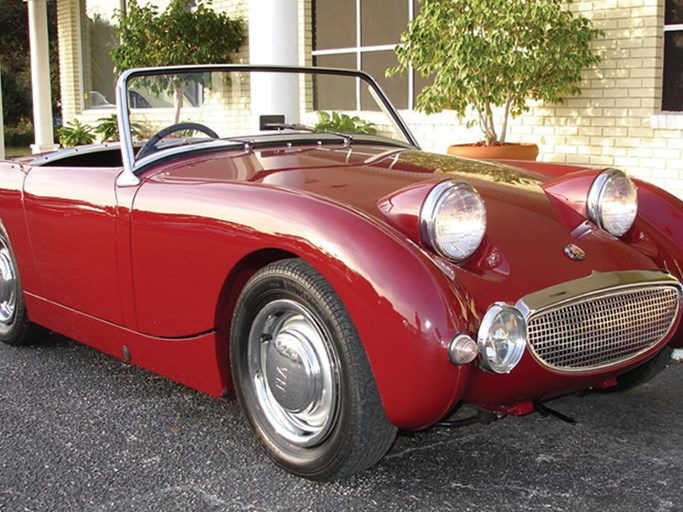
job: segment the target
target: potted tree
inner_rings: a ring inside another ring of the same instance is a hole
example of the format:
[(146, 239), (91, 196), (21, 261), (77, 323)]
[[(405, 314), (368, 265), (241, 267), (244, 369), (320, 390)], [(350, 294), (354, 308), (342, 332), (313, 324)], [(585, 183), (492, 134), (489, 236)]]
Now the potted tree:
[[(401, 43), (395, 50), (399, 65), (386, 71), (388, 76), (407, 71), (412, 67), (424, 77), (433, 77), (433, 85), (425, 86), (417, 98), (416, 108), (429, 114), (451, 109), (459, 118), (470, 117), (469, 126), (478, 125), (484, 138), (475, 144), (449, 146), (448, 154), (462, 154), (463, 148), (467, 156), (482, 158), (516, 158), (535, 159), (539, 151), (536, 145), (516, 145), (506, 142), (509, 120), (528, 110), (527, 100), (538, 100), (554, 103), (561, 102), (563, 97), (580, 94), (581, 70), (597, 65), (600, 58), (590, 45), (603, 32), (594, 28), (587, 18), (575, 15), (562, 6), (563, 0), (420, 0), (420, 12), (401, 36)], [(496, 156), (500, 151), (512, 149), (522, 154)], [(468, 152), (471, 148), (478, 152), (475, 156)]]

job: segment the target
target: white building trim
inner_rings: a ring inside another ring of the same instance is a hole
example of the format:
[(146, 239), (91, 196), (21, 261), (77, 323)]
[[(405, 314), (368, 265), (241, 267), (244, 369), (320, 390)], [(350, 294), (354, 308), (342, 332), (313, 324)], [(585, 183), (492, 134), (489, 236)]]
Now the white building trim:
[(35, 142), (31, 147), (34, 154), (56, 150), (58, 146), (54, 144), (50, 75), (46, 0), (27, 0), (29, 23), (29, 38), (31, 57), (32, 92)]

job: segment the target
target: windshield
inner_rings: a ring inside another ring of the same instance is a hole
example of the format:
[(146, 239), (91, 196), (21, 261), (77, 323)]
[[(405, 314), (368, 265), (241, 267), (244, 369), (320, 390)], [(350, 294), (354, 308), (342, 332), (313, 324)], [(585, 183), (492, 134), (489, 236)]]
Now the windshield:
[(344, 70), (235, 66), (228, 65), (134, 70), (124, 73), (119, 83), (118, 104), (122, 133), (131, 133), (124, 144), (130, 152), (130, 166), (133, 170), (139, 162), (179, 148), (201, 144), (258, 141), (290, 143), (297, 134), (317, 134), (321, 141), (342, 143), (383, 141), (415, 145), (415, 141), (396, 112), (371, 78), (362, 73)]

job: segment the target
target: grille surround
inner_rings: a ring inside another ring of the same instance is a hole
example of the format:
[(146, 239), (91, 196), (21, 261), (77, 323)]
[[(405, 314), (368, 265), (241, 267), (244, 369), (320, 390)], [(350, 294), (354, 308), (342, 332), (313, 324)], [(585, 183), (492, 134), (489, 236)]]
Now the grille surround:
[[(635, 358), (653, 348), (665, 339), (680, 318), (682, 293), (680, 283), (667, 273), (651, 272), (599, 274), (552, 288), (524, 298), (517, 305), (525, 314), (527, 325), (527, 345), (534, 358), (545, 367), (562, 372), (589, 372), (618, 365)], [(609, 285), (601, 287), (599, 283), (604, 281)]]

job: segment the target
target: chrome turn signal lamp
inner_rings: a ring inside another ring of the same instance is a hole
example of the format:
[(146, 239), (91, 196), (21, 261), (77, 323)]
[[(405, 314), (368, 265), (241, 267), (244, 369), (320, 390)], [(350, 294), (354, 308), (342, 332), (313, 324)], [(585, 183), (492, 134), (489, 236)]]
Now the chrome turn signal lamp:
[(472, 362), (478, 357), (478, 348), (477, 344), (469, 335), (460, 333), (456, 335), (450, 343), (448, 347), (448, 355), (451, 362), (456, 365), (461, 366)]

